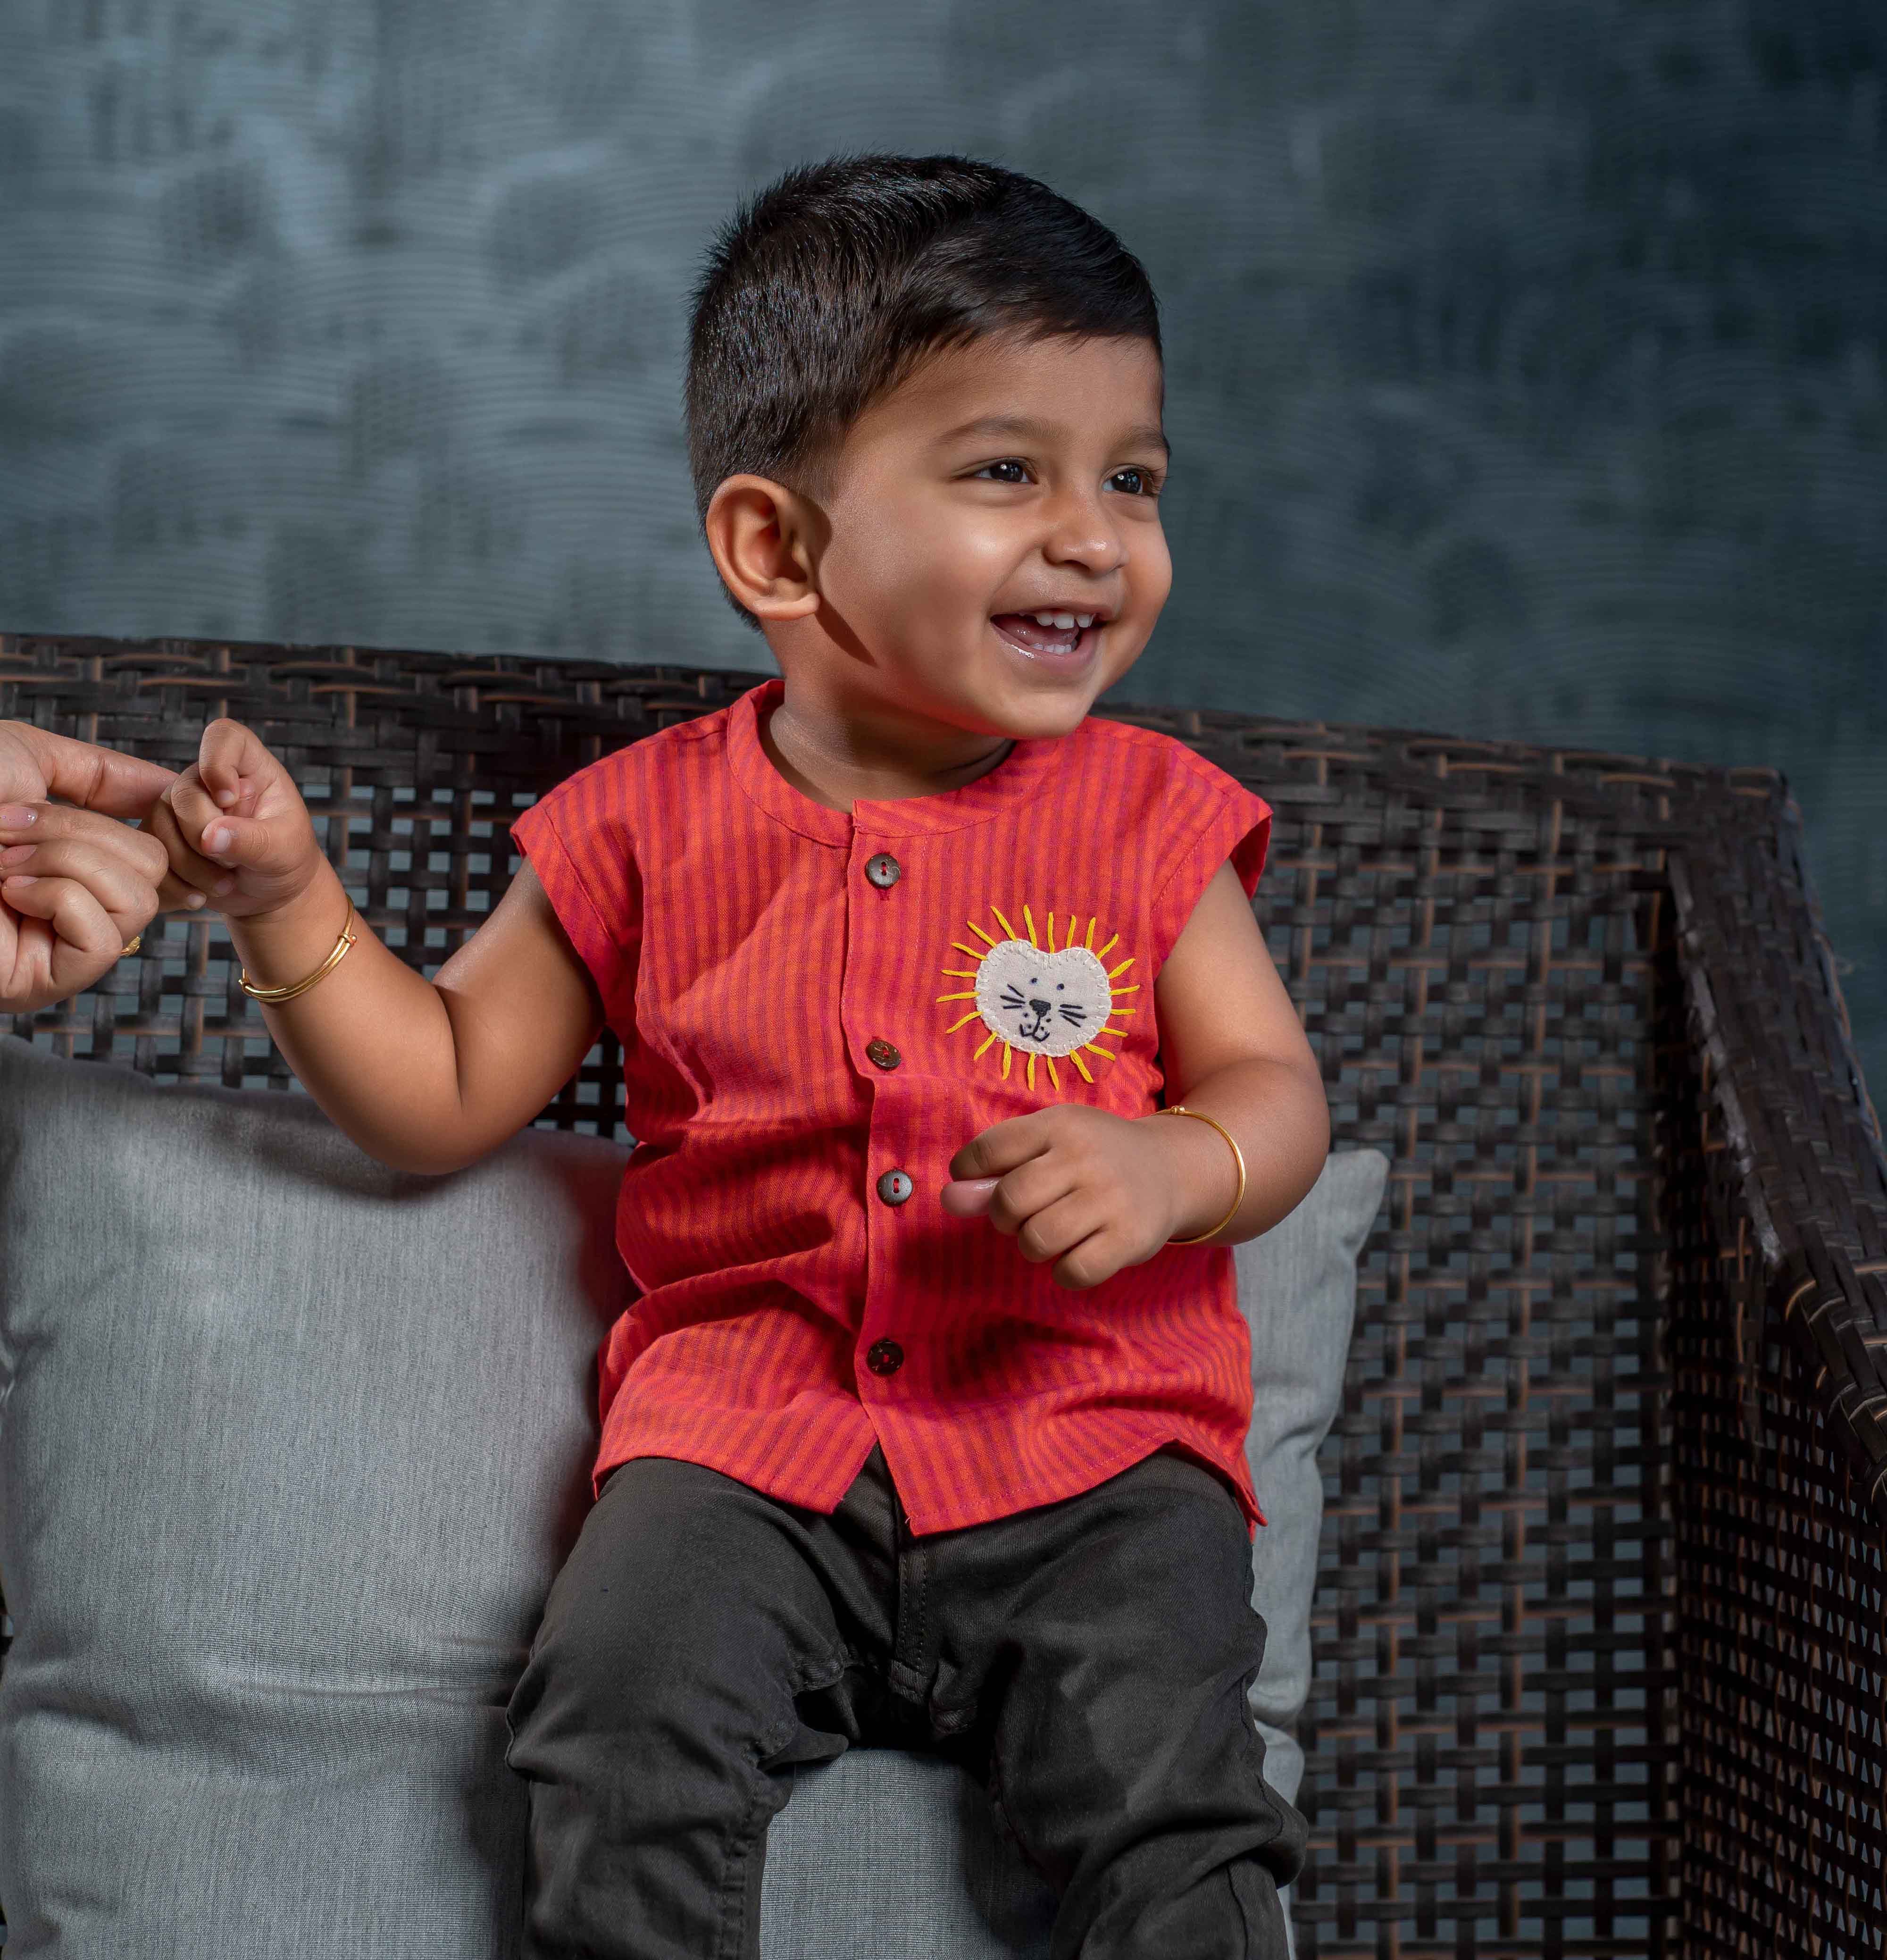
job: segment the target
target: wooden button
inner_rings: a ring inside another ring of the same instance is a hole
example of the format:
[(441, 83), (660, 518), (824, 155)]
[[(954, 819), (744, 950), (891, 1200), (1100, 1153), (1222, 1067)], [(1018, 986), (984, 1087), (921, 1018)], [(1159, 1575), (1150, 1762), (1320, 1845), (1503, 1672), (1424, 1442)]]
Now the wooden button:
[(866, 861), (866, 871), (868, 880), (878, 889), (888, 890), (896, 883), (901, 875), (901, 867), (896, 858), (888, 854), (881, 853), (874, 855)]
[(912, 1180), (903, 1169), (894, 1169), (884, 1172), (877, 1180), (876, 1191), (882, 1201), (891, 1206), (901, 1206), (910, 1199), (914, 1188)]
[(882, 1039), (875, 1039), (867, 1044), (866, 1052), (868, 1059), (878, 1068), (885, 1071), (893, 1070), (898, 1067), (901, 1061), (901, 1052), (891, 1043)]
[(867, 1351), (866, 1363), (870, 1372), (882, 1377), (892, 1375), (901, 1367), (904, 1359), (904, 1352), (900, 1344), (891, 1338), (881, 1338), (873, 1343)]

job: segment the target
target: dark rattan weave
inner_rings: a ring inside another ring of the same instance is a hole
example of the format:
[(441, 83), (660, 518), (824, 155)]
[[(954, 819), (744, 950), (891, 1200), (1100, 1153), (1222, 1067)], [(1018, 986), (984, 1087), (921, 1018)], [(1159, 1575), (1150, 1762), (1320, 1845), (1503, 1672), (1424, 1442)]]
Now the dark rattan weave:
[[(1377, 1145), (1393, 1160), (1388, 1200), (1367, 1253), (1343, 1410), (1329, 1446), (1314, 1690), (1303, 1723), (1314, 1850), (1296, 1903), (1305, 1956), (1868, 1955), (1882, 1952), (1882, 1564), (1887, 1519), (1887, 1177), (1782, 786), (1774, 776), (1183, 711), (1120, 711), (1187, 742), (1272, 801), (1279, 822), (1259, 915), (1323, 1059), (1339, 1146)], [(428, 971), (473, 931), (514, 868), (502, 826), (514, 808), (603, 752), (732, 699), (754, 675), (346, 649), (0, 638), (0, 712), (184, 765), (208, 718), (235, 714), (291, 761), (364, 917)], [(47, 1046), (168, 1077), (287, 1086), (213, 924), (173, 920), (79, 1001), (14, 1026)], [(616, 1126), (618, 1057), (601, 1048), (541, 1119), (566, 1128)]]

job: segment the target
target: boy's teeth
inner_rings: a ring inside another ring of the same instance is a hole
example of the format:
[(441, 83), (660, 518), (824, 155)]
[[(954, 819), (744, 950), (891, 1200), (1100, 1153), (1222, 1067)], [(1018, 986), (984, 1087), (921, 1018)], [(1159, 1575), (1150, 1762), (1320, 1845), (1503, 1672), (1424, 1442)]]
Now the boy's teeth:
[(1084, 644), (1082, 632), (1077, 625), (1077, 616), (1071, 614), (1017, 612), (996, 616), (995, 623), (1014, 642), (1034, 653), (1071, 655), (1078, 652)]
[(1093, 616), (1069, 613), (1038, 612), (1031, 616), (1038, 624), (1064, 631), (1078, 628), (1084, 631), (1092, 623)]

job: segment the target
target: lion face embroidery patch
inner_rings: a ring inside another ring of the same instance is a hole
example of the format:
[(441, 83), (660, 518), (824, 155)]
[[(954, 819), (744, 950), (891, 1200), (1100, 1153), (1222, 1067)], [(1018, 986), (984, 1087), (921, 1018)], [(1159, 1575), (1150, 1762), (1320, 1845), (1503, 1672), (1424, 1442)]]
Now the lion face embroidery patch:
[(1056, 1060), (1065, 1058), (1090, 1083), (1094, 1080), (1082, 1057), (1085, 1051), (1112, 1060), (1118, 1052), (1100, 1045), (1098, 1036), (1122, 1036), (1129, 1030), (1113, 1024), (1114, 1017), (1132, 1016), (1138, 1009), (1119, 1004), (1121, 996), (1140, 991), (1138, 984), (1122, 986), (1119, 977), (1135, 963), (1131, 955), (1110, 969), (1104, 958), (1119, 941), (1116, 934), (1096, 950), (1093, 943), (1098, 920), (1089, 918), (1084, 940), (1077, 944), (1079, 919), (1069, 915), (1066, 943), (1057, 948), (1054, 912), (1039, 933), (1030, 906), (1021, 907), (1027, 936), (1019, 934), (994, 904), (988, 909), (1005, 936), (999, 940), (972, 920), (967, 924), (983, 946), (952, 941), (952, 948), (978, 962), (972, 969), (942, 968), (945, 975), (971, 980), (971, 988), (937, 997), (938, 1004), (967, 1000), (976, 1004), (945, 1030), (951, 1033), (974, 1023), (986, 1032), (971, 1060), (979, 1060), (994, 1044), (1001, 1043), (999, 1074), (1007, 1079), (1016, 1055), (1025, 1057), (1027, 1086), (1034, 1088), (1037, 1058), (1040, 1058), (1053, 1087), (1061, 1087)]

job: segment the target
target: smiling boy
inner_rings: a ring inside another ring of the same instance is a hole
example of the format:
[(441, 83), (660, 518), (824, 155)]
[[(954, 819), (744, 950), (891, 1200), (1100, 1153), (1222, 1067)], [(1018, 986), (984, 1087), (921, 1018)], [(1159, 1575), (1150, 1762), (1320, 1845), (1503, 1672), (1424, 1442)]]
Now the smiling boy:
[(1264, 1642), (1250, 1598), (1249, 1352), (1228, 1248), (1283, 1217), (1314, 1183), (1329, 1142), (1320, 1074), (1250, 910), (1269, 832), (1266, 804), (1177, 741), (1088, 713), (1144, 648), (1171, 582), (1158, 501), (1167, 464), (1158, 314), (1144, 272), (1104, 227), (1031, 180), (960, 158), (862, 157), (789, 173), (723, 231), (696, 298), (687, 393), (691, 454), (705, 536), (730, 600), (764, 635), (783, 676), (580, 771), (513, 825), (526, 862), (488, 923), (429, 982), (356, 921), (289, 775), (246, 728), (221, 721), (152, 819), (179, 877), (223, 909), (275, 1042), (333, 1120), (386, 1163), (440, 1173), (480, 1158), (541, 1110), (608, 1024), (622, 1038), (631, 1131), (618, 1240), (640, 1296), (604, 1345), (596, 1503), (554, 1589), (510, 1709), (513, 1766), (531, 1785), (528, 1951), (665, 1960), (755, 1954), (765, 1830), (802, 1766), (869, 1742), (939, 1749), (972, 1768), (1059, 1899), (1056, 1960), (1217, 1960), (1285, 1952), (1278, 1893), (1302, 1857), (1303, 1822), (1268, 1785), (1245, 1694)]

